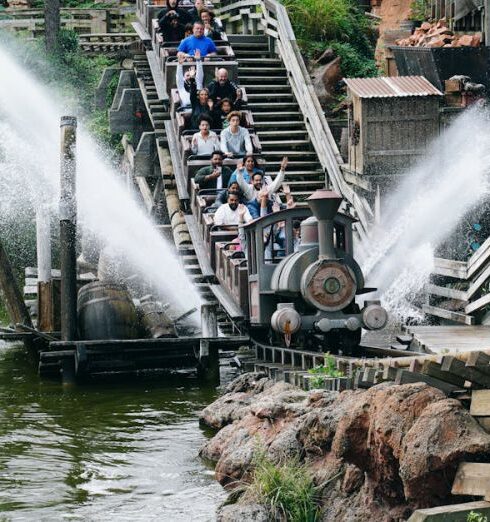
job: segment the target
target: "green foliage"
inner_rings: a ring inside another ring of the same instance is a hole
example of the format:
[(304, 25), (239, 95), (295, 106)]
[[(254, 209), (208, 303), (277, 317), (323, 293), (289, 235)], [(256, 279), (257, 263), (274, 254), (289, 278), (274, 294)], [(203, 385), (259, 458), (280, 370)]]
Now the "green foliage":
[(344, 373), (336, 368), (336, 359), (327, 352), (324, 355), (324, 364), (320, 366), (315, 367), (308, 370), (308, 373), (315, 375), (310, 381), (311, 386), (315, 388), (321, 388), (325, 383), (325, 378), (330, 378), (343, 377)]
[(308, 58), (314, 58), (331, 46), (341, 58), (341, 66), (344, 76), (355, 77), (365, 77), (378, 75), (374, 60), (374, 49), (376, 38), (376, 32), (372, 21), (368, 19), (355, 3), (351, 0), (282, 0), (288, 11), (299, 45)]
[(338, 42), (331, 42), (330, 45), (341, 59), (341, 65), (342, 71), (345, 77), (371, 77), (379, 75), (375, 63), (373, 59), (368, 59), (364, 56), (350, 43)]
[(254, 470), (251, 483), (246, 493), (268, 508), (270, 512), (278, 515), (289, 522), (316, 522), (319, 518), (319, 510), (317, 500), (317, 493), (313, 480), (305, 466), (299, 463), (298, 459), (291, 459), (278, 464), (271, 462), (262, 451), (257, 454), (254, 461)]
[(472, 511), (468, 514), (466, 521), (469, 522), (488, 522), (488, 517), (480, 513), (479, 513)]
[(425, 21), (428, 16), (428, 5), (426, 0), (414, 0), (410, 5), (411, 12), (409, 18), (410, 20), (417, 21)]

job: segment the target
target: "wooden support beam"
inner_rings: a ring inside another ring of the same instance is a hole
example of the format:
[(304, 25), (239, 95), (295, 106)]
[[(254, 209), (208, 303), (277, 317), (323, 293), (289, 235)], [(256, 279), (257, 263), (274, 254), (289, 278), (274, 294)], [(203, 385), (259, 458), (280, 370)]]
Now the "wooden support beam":
[(7, 310), (10, 320), (14, 324), (20, 323), (32, 327), (31, 319), (20, 289), (17, 284), (9, 258), (1, 241), (0, 242), (0, 288)]
[(472, 395), (470, 409), (470, 414), (474, 416), (490, 416), (490, 390), (473, 390)]
[(490, 386), (490, 375), (486, 375), (475, 368), (467, 367), (463, 361), (457, 359), (453, 356), (444, 356), (442, 359), (441, 371), (450, 372), (476, 384), (486, 387)]
[(473, 511), (483, 515), (490, 515), (490, 502), (478, 501), (437, 507), (417, 510), (411, 515), (407, 522), (461, 522), (466, 520), (468, 515)]
[(461, 389), (460, 387), (453, 385), (430, 376), (418, 373), (411, 372), (407, 370), (399, 369), (395, 381), (396, 384), (406, 384), (411, 383), (424, 382), (429, 385), (439, 389), (445, 393), (449, 394), (457, 390)]
[(478, 351), (476, 352), (470, 352), (468, 358), (466, 362), (466, 366), (469, 367), (475, 368), (479, 371), (486, 374), (490, 374), (490, 355), (483, 352)]
[(61, 276), (61, 339), (66, 341), (75, 340), (77, 336), (77, 286), (76, 263), (76, 218), (77, 214), (76, 199), (76, 131), (77, 121), (75, 117), (66, 116), (61, 118), (61, 131), (60, 214), (60, 254)]
[(488, 499), (490, 496), (490, 464), (486, 463), (471, 463), (463, 462), (459, 464), (453, 484), (451, 493), (455, 495), (467, 495), (482, 496)]

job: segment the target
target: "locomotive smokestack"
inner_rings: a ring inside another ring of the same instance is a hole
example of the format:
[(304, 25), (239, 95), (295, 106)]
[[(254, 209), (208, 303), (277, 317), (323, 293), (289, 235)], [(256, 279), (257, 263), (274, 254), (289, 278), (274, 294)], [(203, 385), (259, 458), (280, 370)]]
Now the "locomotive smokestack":
[(336, 258), (333, 237), (333, 220), (339, 208), (343, 198), (335, 192), (322, 189), (318, 189), (308, 199), (309, 205), (318, 222), (319, 252), (319, 258), (333, 259)]

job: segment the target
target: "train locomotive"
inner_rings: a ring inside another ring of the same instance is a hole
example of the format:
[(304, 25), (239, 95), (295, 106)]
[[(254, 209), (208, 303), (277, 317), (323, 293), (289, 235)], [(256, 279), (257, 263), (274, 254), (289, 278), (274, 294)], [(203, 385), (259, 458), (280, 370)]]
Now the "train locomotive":
[[(356, 296), (377, 290), (366, 287), (361, 269), (353, 255), (352, 226), (354, 219), (338, 211), (343, 198), (336, 193), (321, 189), (313, 193), (308, 199), (308, 207), (280, 211), (255, 221), (244, 227), (247, 239), (249, 311), (252, 334), (260, 339), (266, 337), (271, 344), (279, 343), (304, 349), (317, 349), (350, 353), (360, 344), (362, 328), (374, 330), (385, 328), (389, 315), (378, 301), (366, 301), (361, 309), (356, 302)], [(280, 244), (268, 239), (275, 230), (281, 230), (283, 239)]]

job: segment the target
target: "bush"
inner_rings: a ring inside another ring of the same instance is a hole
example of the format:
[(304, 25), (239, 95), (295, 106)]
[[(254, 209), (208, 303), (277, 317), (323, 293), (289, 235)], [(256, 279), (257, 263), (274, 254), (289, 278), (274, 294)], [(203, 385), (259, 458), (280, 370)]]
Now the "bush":
[(342, 61), (341, 66), (343, 74), (350, 77), (360, 77), (373, 76), (377, 74), (376, 66), (374, 60), (374, 49), (376, 38), (375, 28), (371, 20), (367, 18), (357, 5), (350, 0), (282, 0), (289, 14), (299, 45), (308, 58), (316, 57), (329, 47), (333, 48)]
[(255, 467), (251, 483), (247, 489), (246, 495), (251, 496), (257, 501), (267, 507), (271, 513), (278, 515), (289, 522), (317, 522), (319, 514), (316, 489), (307, 468), (295, 459), (285, 461), (277, 465), (270, 461), (263, 452), (259, 452), (254, 462)]

